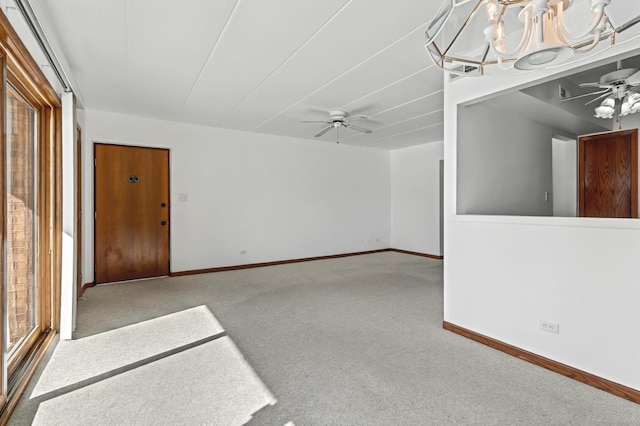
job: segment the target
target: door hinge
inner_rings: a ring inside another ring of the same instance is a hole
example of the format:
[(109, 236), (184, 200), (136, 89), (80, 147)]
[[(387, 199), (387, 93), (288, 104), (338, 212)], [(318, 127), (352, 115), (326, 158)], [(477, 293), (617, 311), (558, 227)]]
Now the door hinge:
[(98, 166), (97, 165), (97, 159), (94, 159), (94, 167)]
[(94, 211), (94, 220), (97, 220), (97, 211)]

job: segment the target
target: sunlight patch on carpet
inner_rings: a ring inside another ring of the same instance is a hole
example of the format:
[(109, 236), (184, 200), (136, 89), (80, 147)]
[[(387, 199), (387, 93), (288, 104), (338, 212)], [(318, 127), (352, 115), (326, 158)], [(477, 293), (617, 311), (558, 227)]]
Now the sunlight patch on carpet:
[(223, 328), (207, 307), (203, 305), (96, 335), (77, 340), (59, 342), (51, 358), (36, 385), (30, 397), (34, 398), (134, 363), (145, 359), (223, 332)]
[(63, 424), (67, 425), (160, 424), (184, 424), (239, 425), (247, 423), (255, 412), (266, 406), (276, 404), (275, 399), (227, 335), (216, 340), (206, 343), (68, 393), (41, 403), (32, 425)]

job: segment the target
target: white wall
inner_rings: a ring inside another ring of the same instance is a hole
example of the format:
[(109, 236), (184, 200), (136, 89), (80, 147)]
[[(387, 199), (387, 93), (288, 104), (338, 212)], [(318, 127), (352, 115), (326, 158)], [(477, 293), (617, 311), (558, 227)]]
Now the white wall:
[[(390, 153), (386, 151), (345, 145), (170, 122), (95, 111), (86, 111), (84, 158), (85, 263), (84, 272), (86, 277), (93, 277), (93, 222), (92, 143), (97, 142), (167, 148), (171, 150), (171, 272), (372, 250), (390, 247)], [(188, 202), (178, 202), (177, 193), (188, 193)]]
[(545, 198), (545, 191), (550, 195), (552, 190), (552, 128), (522, 117), (506, 113), (482, 104), (477, 104), (459, 108), (458, 149), (457, 214), (488, 214), (511, 215), (553, 215), (552, 202), (550, 197)]
[(391, 244), (393, 248), (435, 255), (441, 255), (440, 235), (440, 185), (439, 162), (443, 157), (443, 142), (436, 142), (427, 144), (391, 151)]
[[(638, 334), (640, 289), (638, 278), (640, 274), (640, 220), (617, 219), (456, 215), (457, 143), (458, 119), (458, 104), (467, 104), (506, 90), (515, 90), (536, 81), (543, 81), (565, 75), (575, 68), (612, 63), (622, 54), (637, 53), (640, 46), (640, 38), (619, 43), (604, 53), (585, 57), (572, 65), (497, 78), (459, 79), (450, 84), (445, 80), (445, 207), (444, 320), (529, 351), (636, 389), (640, 389), (640, 339), (635, 338)], [(552, 334), (539, 329), (539, 320), (557, 321), (560, 325), (560, 334)]]
[(566, 140), (554, 138), (552, 141), (553, 184), (552, 199), (553, 197), (553, 216), (562, 216), (573, 217), (577, 216), (577, 183), (578, 179), (577, 166), (577, 145), (576, 140)]

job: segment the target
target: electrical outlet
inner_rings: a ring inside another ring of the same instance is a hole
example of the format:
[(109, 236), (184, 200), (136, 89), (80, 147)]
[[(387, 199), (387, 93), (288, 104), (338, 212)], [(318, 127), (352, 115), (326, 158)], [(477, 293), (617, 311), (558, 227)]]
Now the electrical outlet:
[(186, 193), (178, 193), (178, 201), (181, 202), (187, 202), (188, 200), (188, 194)]
[(552, 333), (557, 334), (559, 334), (559, 325), (558, 323), (542, 320), (540, 320), (540, 324), (539, 328), (542, 330)]

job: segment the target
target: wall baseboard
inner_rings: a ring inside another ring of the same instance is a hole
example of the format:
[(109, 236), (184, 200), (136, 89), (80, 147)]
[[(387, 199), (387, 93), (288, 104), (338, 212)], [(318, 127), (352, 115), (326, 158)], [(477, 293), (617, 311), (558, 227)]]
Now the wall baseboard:
[(90, 287), (94, 287), (96, 285), (92, 282), (88, 283), (86, 283), (82, 285), (80, 289), (80, 293), (77, 296), (78, 300), (83, 295), (86, 289)]
[(445, 321), (443, 321), (443, 328), (450, 331), (488, 346), (536, 365), (547, 369), (583, 383), (636, 403), (640, 404), (640, 391), (617, 383), (541, 356), (483, 335), (470, 330)]
[(436, 255), (417, 252), (391, 248), (391, 249), (388, 250), (392, 251), (407, 254), (424, 257), (440, 260), (444, 260), (442, 255)]
[(384, 252), (391, 251), (392, 249), (387, 248), (377, 250), (358, 252), (340, 254), (314, 257), (302, 258), (286, 260), (267, 262), (247, 264), (229, 266), (203, 269), (172, 272), (169, 275), (173, 277), (218, 272), (245, 269), (280, 265), (304, 262), (339, 258), (362, 255)]

